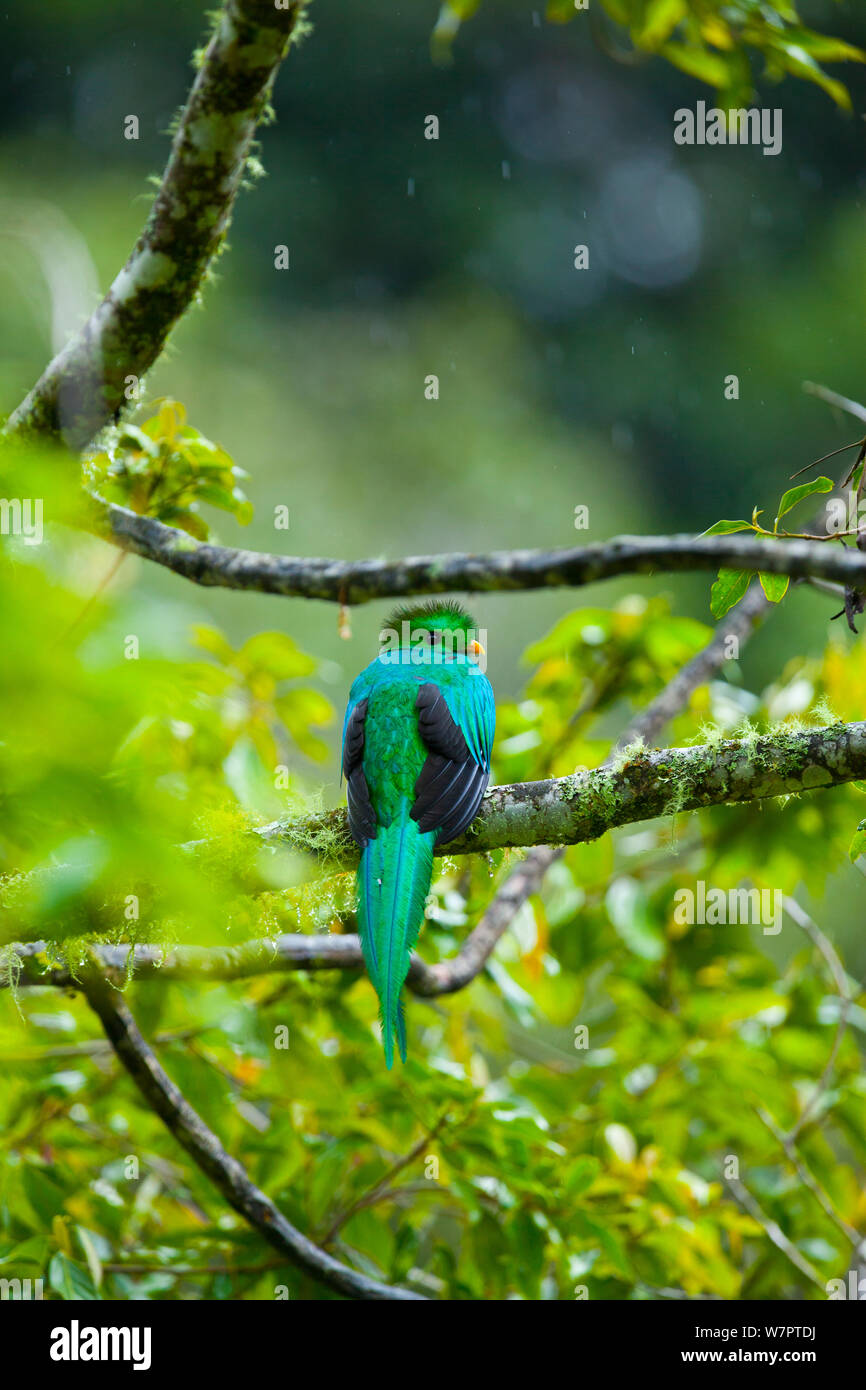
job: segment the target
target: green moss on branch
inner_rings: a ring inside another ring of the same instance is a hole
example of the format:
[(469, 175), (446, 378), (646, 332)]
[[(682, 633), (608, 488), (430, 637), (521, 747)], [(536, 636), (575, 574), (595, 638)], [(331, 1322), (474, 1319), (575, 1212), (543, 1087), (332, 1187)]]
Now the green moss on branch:
[(291, 42), (302, 27), (305, 0), (292, 0), (287, 8), (277, 8), (272, 0), (225, 0), (174, 136), (171, 154), (146, 225), (127, 262), (89, 320), (54, 359), (7, 423), (6, 432), (31, 437), (62, 438), (73, 447), (82, 447), (125, 405), (127, 377), (143, 378), (162, 351), (170, 330), (198, 295), (210, 265), (222, 247), (258, 123), (266, 116), (273, 80)]
[[(471, 830), (445, 848), (448, 855), (483, 853), (498, 848), (581, 843), (594, 840), (613, 828), (677, 812), (802, 793), (866, 778), (866, 723), (859, 722), (795, 732), (779, 731), (693, 747), (649, 751), (639, 749), (610, 767), (581, 772), (569, 777), (490, 788)], [(327, 844), (326, 857), (333, 862), (354, 863), (358, 856), (348, 832), (343, 809), (295, 823), (276, 822), (256, 832), (269, 843), (282, 842), (300, 850)]]

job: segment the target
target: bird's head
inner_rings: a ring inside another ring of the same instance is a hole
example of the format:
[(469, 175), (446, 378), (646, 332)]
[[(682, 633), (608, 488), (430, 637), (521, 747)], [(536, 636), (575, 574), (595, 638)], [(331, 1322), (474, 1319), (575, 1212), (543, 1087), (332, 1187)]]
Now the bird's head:
[(484, 656), (484, 648), (475, 636), (477, 629), (473, 619), (460, 604), (453, 601), (434, 600), (424, 604), (402, 606), (394, 611), (380, 635), (383, 650), (394, 646), (395, 640), (400, 649), (410, 648), (415, 651), (428, 648), (434, 654), (441, 652), (443, 659), (464, 654), (474, 661)]

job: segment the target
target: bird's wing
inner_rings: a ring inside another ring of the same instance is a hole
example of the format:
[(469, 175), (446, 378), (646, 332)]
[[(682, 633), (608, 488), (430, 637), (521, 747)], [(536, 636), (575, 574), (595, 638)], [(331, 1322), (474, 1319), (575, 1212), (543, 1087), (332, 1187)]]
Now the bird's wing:
[(421, 685), (416, 701), (419, 733), (429, 753), (415, 786), (415, 799), (411, 814), (422, 831), (437, 830), (437, 846), (455, 838), (474, 820), (490, 777), (490, 764), (495, 725), (495, 704), (492, 690), (486, 676), (469, 676), (455, 689), (449, 687), (448, 696), (433, 680)]
[(368, 705), (368, 697), (351, 699), (351, 695), (344, 722), (342, 754), (342, 771), (347, 783), (347, 795), (349, 827), (354, 839), (363, 848), (369, 840), (375, 838), (377, 823), (363, 767), (363, 758), (365, 738), (365, 721)]

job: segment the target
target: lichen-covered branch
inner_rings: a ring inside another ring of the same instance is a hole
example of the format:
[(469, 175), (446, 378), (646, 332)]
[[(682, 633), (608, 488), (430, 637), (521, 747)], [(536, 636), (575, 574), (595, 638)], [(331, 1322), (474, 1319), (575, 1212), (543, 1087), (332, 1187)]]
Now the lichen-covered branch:
[(563, 587), (578, 587), (622, 575), (711, 570), (723, 567), (834, 581), (866, 589), (866, 554), (854, 549), (806, 540), (771, 541), (747, 535), (643, 537), (624, 536), (604, 542), (549, 551), (533, 550), (427, 555), (394, 560), (376, 559), (349, 561), (328, 558), (287, 556), (195, 542), (188, 534), (115, 505), (93, 502), (89, 523), (99, 535), (126, 550), (155, 562), (197, 584), (357, 605), (377, 599), (456, 592), (511, 592)]
[[(681, 811), (787, 795), (850, 782), (866, 777), (866, 723), (859, 722), (799, 731), (778, 730), (740, 740), (723, 740), (716, 744), (619, 754), (612, 765), (565, 777), (494, 787), (485, 794), (479, 814), (468, 831), (443, 849), (449, 856), (490, 851), (498, 848), (583, 843), (597, 838), (612, 828)], [(318, 851), (337, 862), (355, 863), (358, 856), (347, 829), (345, 810), (340, 809), (298, 822), (274, 822), (256, 832), (268, 843), (281, 842), (299, 849)]]
[[(91, 953), (100, 970), (118, 984), (123, 984), (129, 975), (138, 980), (225, 982), (285, 971), (327, 968), (360, 969), (362, 961), (358, 937), (353, 934), (324, 936), (291, 933), (270, 939), (255, 939), (230, 947), (178, 946), (168, 949), (152, 944), (129, 946), (92, 945)], [(40, 985), (77, 989), (81, 987), (77, 976), (66, 966), (46, 967), (44, 959), (45, 941), (15, 944), (17, 985)]]
[[(119, 986), (130, 976), (136, 980), (168, 982), (191, 979), (199, 983), (226, 982), (273, 974), (329, 970), (363, 970), (363, 958), (359, 937), (353, 933), (335, 935), (288, 933), (275, 938), (251, 940), (230, 948), (179, 946), (167, 950), (152, 944), (125, 946), (93, 945), (90, 952), (102, 972)], [(413, 955), (407, 985), (415, 994), (425, 997), (460, 991), (483, 969), (489, 952), (481, 952), (471, 935), (455, 957), (432, 966)], [(16, 987), (49, 986), (65, 989), (81, 989), (81, 981), (67, 966), (48, 966), (45, 962), (46, 943), (42, 941), (15, 945)], [(0, 979), (0, 987), (9, 983), (8, 977)]]
[(256, 128), (265, 113), (274, 77), (303, 15), (303, 0), (294, 0), (282, 9), (271, 0), (225, 0), (179, 123), (166, 169), (146, 225), (127, 262), (90, 319), (54, 359), (6, 425), (7, 433), (65, 439), (72, 447), (83, 447), (125, 402), (128, 377), (142, 378), (161, 353), (170, 330), (198, 294), (208, 266), (223, 243)]
[[(544, 849), (519, 864), (494, 901), (502, 901), (496, 913), (486, 913), (455, 958), (431, 966), (414, 957), (407, 984), (416, 993), (427, 996), (458, 991), (479, 973), (511, 918), (508, 912), (535, 890), (556, 846), (590, 841), (616, 827), (672, 813), (812, 791), (866, 778), (866, 723), (860, 722), (804, 731), (786, 731), (688, 748), (620, 753), (609, 766), (563, 778), (492, 788), (469, 832), (444, 849), (449, 855), (481, 852), (505, 846), (543, 845)], [(154, 945), (93, 947), (96, 961), (120, 982), (131, 967), (135, 978), (230, 980), (283, 971), (362, 967), (358, 936), (288, 934), (272, 940), (254, 940), (229, 948), (177, 947), (169, 951)], [(255, 832), (267, 843), (318, 853), (334, 864), (350, 863), (358, 857), (341, 809), (297, 823), (275, 822)], [(12, 945), (0, 984), (78, 986), (67, 968), (46, 965), (43, 942)]]
[(95, 971), (87, 974), (82, 984), (89, 1003), (95, 1011), (114, 1050), (147, 1103), (227, 1201), (274, 1249), (318, 1280), (350, 1298), (368, 1300), (420, 1300), (424, 1296), (386, 1285), (349, 1268), (312, 1242), (288, 1221), (272, 1201), (252, 1182), (241, 1163), (225, 1151), (216, 1135), (210, 1130), (165, 1071), (140, 1032), (123, 998), (109, 981)]

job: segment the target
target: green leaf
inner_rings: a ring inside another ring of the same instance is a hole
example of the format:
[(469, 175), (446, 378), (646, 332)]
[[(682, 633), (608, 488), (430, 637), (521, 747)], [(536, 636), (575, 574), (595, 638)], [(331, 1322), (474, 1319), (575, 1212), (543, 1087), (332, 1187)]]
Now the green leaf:
[(479, 8), (480, 0), (445, 0), (443, 7), (444, 10), (449, 10), (457, 19), (464, 20), (472, 16)]
[(234, 504), (233, 512), (236, 519), (240, 524), (245, 526), (250, 524), (253, 518), (254, 512), (253, 504), (246, 497), (240, 489), (235, 488), (233, 492)]
[(101, 1286), (103, 1278), (103, 1272), (93, 1233), (78, 1224), (76, 1231), (80, 1243), (83, 1250), (93, 1285), (97, 1289)]
[(185, 508), (174, 506), (167, 506), (159, 509), (158, 518), (166, 524), (176, 527), (188, 533), (195, 539), (201, 541), (207, 541), (209, 533), (208, 526), (202, 517)]
[(0, 1264), (21, 1265), (26, 1264), (35, 1266), (39, 1271), (43, 1270), (47, 1258), (48, 1242), (44, 1235), (32, 1236), (16, 1245), (12, 1246), (0, 1256)]
[(754, 573), (723, 568), (719, 572), (717, 580), (712, 587), (710, 608), (715, 618), (721, 618), (744, 597)]
[(249, 736), (243, 735), (238, 738), (223, 764), (225, 780), (239, 801), (247, 810), (256, 811), (268, 807), (274, 792), (273, 770), (265, 766), (256, 745)]
[(601, 1163), (597, 1157), (590, 1155), (583, 1155), (577, 1159), (572, 1168), (565, 1183), (565, 1191), (569, 1199), (572, 1200), (590, 1188), (601, 1171)]
[(857, 829), (849, 847), (848, 856), (852, 863), (857, 861), (864, 854), (866, 854), (866, 819), (859, 821)]
[(621, 877), (614, 880), (606, 894), (605, 905), (612, 924), (623, 942), (635, 955), (645, 960), (658, 961), (664, 956), (666, 944), (664, 936), (653, 916), (645, 888), (633, 878)]
[(65, 1301), (99, 1301), (99, 1295), (89, 1274), (60, 1251), (52, 1257), (49, 1267), (49, 1286)]
[(752, 529), (752, 523), (744, 520), (720, 520), (702, 533), (700, 537), (706, 537), (717, 535), (730, 534), (744, 530)]
[(642, 25), (633, 35), (635, 43), (640, 47), (652, 49), (669, 37), (687, 13), (686, 0), (649, 0), (644, 13)]
[(776, 523), (803, 499), (816, 494), (832, 492), (834, 485), (832, 480), (824, 475), (812, 481), (785, 491), (780, 501)]
[(311, 733), (311, 726), (321, 727), (330, 723), (333, 717), (333, 708), (325, 696), (311, 688), (295, 688), (285, 695), (277, 698), (274, 703), (275, 708), (301, 751), (313, 759), (323, 761), (328, 755), (328, 745)]
[(765, 595), (770, 602), (777, 603), (783, 598), (789, 586), (791, 578), (787, 575), (759, 572), (760, 583)]
[(612, 1228), (610, 1223), (597, 1220), (582, 1211), (576, 1212), (576, 1225), (583, 1235), (599, 1243), (611, 1266), (628, 1278), (632, 1276), (627, 1253), (622, 1241)]
[(548, 0), (545, 12), (545, 19), (550, 23), (564, 24), (570, 22), (575, 16), (576, 12), (574, 0)]
[(866, 52), (841, 39), (799, 27), (787, 27), (785, 31), (786, 38), (804, 50), (813, 58), (819, 62), (843, 62), (847, 61), (866, 62)]
[(142, 430), (133, 424), (127, 423), (121, 427), (117, 437), (117, 442), (120, 448), (127, 449), (141, 450), (150, 458), (156, 458), (158, 454), (158, 448), (154, 441)]
[(27, 1200), (42, 1225), (49, 1227), (55, 1216), (63, 1210), (66, 1200), (66, 1193), (45, 1170), (29, 1163), (22, 1171), (22, 1183)]
[(213, 483), (203, 482), (196, 487), (196, 499), (205, 502), (219, 509), (232, 513), (236, 511), (238, 503), (232, 491)]
[(290, 636), (283, 633), (272, 631), (264, 631), (256, 634), (245, 643), (238, 654), (237, 665), (242, 671), (249, 673), (259, 670), (266, 672), (275, 680), (279, 681), (312, 674), (316, 668), (316, 661), (300, 649)]
[(829, 94), (839, 107), (845, 110), (851, 110), (852, 106), (850, 95), (844, 84), (826, 74), (817, 62), (803, 47), (780, 41), (772, 45), (774, 53), (779, 57), (784, 68), (789, 72), (819, 86)]
[(677, 68), (713, 87), (724, 88), (729, 84), (731, 77), (731, 69), (727, 58), (716, 55), (703, 48), (679, 43), (667, 42), (658, 50)]
[(445, 0), (441, 7), (431, 38), (431, 55), (436, 63), (447, 63), (451, 61), (451, 53), (453, 42), (463, 21), (472, 16), (479, 7), (480, 0)]
[(231, 666), (235, 659), (235, 652), (224, 636), (218, 629), (208, 625), (198, 625), (193, 628), (193, 633), (197, 646), (211, 655), (224, 666)]

